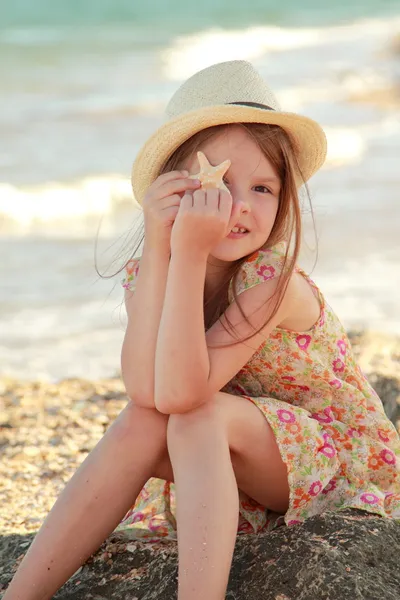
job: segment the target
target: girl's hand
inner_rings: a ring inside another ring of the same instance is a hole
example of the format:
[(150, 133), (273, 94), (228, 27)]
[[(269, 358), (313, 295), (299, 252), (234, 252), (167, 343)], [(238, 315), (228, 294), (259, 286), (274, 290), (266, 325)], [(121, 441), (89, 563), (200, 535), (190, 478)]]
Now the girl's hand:
[(150, 248), (159, 248), (164, 250), (169, 254), (171, 250), (171, 233), (174, 222), (178, 213), (182, 197), (185, 192), (195, 190), (200, 187), (200, 183), (188, 177), (188, 171), (174, 171), (160, 175), (148, 189), (142, 204), (144, 213), (145, 235), (145, 243)]
[(174, 225), (172, 229), (171, 244), (171, 252), (190, 251), (197, 252), (207, 257), (214, 247), (225, 237), (229, 234), (229, 226), (231, 217), (233, 200), (229, 192), (213, 188), (205, 189), (201, 188), (192, 193), (188, 192), (183, 196)]

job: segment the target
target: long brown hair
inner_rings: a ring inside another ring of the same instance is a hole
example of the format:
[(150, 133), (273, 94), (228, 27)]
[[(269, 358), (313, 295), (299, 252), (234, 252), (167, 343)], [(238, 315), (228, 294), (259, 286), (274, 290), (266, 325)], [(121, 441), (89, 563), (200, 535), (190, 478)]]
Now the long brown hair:
[[(301, 173), (292, 142), (288, 134), (280, 126), (255, 123), (238, 123), (240, 124), (214, 126), (202, 130), (187, 140), (167, 159), (160, 170), (160, 174), (182, 168), (183, 161), (194, 156), (198, 149), (206, 142), (230, 127), (241, 126), (257, 144), (275, 171), (281, 183), (278, 208), (274, 224), (268, 239), (259, 250), (265, 250), (274, 246), (280, 242), (286, 241), (286, 248), (283, 265), (274, 294), (275, 304), (269, 319), (257, 330), (253, 327), (254, 333), (243, 339), (238, 338), (234, 327), (224, 313), (228, 305), (228, 287), (231, 280), (233, 296), (245, 321), (251, 325), (240, 304), (236, 291), (238, 276), (242, 265), (256, 250), (234, 262), (226, 271), (226, 275), (212, 297), (205, 302), (204, 309), (213, 301), (215, 309), (205, 321), (205, 330), (209, 329), (223, 314), (231, 332), (238, 341), (225, 346), (229, 346), (244, 342), (252, 338), (266, 326), (276, 313), (281, 303), (299, 255), (301, 239), (301, 216), (299, 196), (296, 184), (296, 176), (301, 178), (305, 186), (305, 190), (310, 200), (308, 188)], [(139, 241), (122, 267), (113, 276), (122, 271), (130, 259), (134, 257), (144, 239), (144, 226), (137, 237)], [(225, 330), (228, 331), (224, 322), (220, 320)]]

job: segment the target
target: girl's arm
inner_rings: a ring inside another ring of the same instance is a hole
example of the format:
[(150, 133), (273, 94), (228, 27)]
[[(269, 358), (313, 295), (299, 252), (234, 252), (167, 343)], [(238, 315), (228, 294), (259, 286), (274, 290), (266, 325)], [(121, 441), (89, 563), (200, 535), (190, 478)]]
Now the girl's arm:
[[(184, 253), (172, 253), (157, 343), (155, 363), (155, 406), (161, 412), (167, 414), (187, 412), (208, 401), (246, 364), (276, 326), (299, 309), (297, 300), (300, 294), (294, 276), (290, 281), (279, 308), (273, 316), (278, 278), (259, 283), (241, 293), (241, 305), (251, 324), (245, 321), (236, 302), (231, 303), (222, 317), (231, 322), (241, 339), (253, 335), (251, 340), (228, 347), (224, 346), (238, 340), (225, 330), (219, 320), (205, 333), (203, 301), (207, 258), (188, 250)], [(268, 319), (268, 323), (257, 336), (253, 332), (263, 326)]]
[(161, 412), (178, 412), (183, 403), (188, 410), (204, 402), (204, 395), (209, 375), (210, 365), (205, 335), (204, 314), (204, 307), (203, 303), (207, 257), (189, 251), (184, 253), (172, 253), (168, 274), (164, 303), (158, 335), (155, 363), (155, 406)]
[(126, 289), (125, 296), (125, 302), (128, 318), (128, 323), (123, 343), (121, 357), (121, 366), (122, 376), (128, 396), (138, 405), (151, 408), (155, 407), (154, 397), (155, 355), (158, 332), (164, 299), (170, 258), (170, 253), (163, 248), (148, 248), (144, 242), (143, 254), (140, 261), (140, 268), (134, 294)]

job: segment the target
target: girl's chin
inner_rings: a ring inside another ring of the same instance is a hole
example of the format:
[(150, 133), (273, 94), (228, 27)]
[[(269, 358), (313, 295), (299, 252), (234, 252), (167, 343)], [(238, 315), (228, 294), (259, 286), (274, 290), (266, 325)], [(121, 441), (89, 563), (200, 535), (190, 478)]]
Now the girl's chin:
[(239, 259), (250, 254), (257, 249), (253, 247), (236, 240), (227, 240), (223, 239), (216, 247), (214, 247), (210, 255), (217, 259), (227, 262), (231, 262)]

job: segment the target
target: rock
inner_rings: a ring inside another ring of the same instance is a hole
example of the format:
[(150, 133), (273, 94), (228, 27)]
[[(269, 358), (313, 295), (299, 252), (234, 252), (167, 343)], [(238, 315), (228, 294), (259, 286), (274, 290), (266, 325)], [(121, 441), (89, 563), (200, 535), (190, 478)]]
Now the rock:
[[(238, 536), (230, 576), (226, 598), (230, 600), (367, 600), (398, 600), (400, 588), (400, 570), (397, 563), (400, 550), (400, 523), (355, 510), (347, 510), (336, 513), (326, 513), (310, 518), (302, 524), (289, 527), (283, 526), (269, 533)], [(177, 547), (175, 542), (146, 543), (129, 541), (113, 534), (106, 541), (54, 596), (54, 600), (154, 600), (173, 600), (177, 593)], [(14, 571), (16, 563), (22, 559), (21, 548), (32, 536), (11, 535), (2, 541), (1, 554), (0, 590), (4, 590)]]
[(390, 420), (391, 420), (395, 425), (400, 418), (400, 380), (393, 377), (388, 377), (382, 376), (376, 373), (370, 374), (369, 381), (381, 399), (386, 413)]

